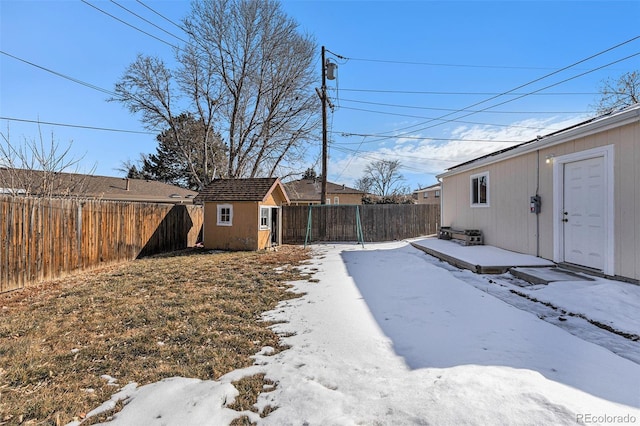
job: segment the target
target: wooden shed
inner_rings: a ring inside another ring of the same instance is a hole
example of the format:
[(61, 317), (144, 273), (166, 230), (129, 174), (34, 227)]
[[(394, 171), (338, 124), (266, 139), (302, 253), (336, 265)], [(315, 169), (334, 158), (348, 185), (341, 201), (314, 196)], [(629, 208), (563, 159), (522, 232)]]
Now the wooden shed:
[(195, 197), (194, 202), (204, 206), (203, 243), (205, 248), (229, 250), (259, 250), (269, 248), (281, 244), (282, 233), (281, 228), (282, 223), (281, 206), (289, 204), (289, 199), (284, 187), (278, 178), (250, 178), (246, 179), (216, 179), (208, 185)]

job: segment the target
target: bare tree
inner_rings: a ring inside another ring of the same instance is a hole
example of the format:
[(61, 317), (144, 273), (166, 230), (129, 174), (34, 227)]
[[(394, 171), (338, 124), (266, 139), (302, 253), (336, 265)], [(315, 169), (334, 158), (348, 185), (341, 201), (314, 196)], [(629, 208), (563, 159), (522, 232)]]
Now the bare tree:
[(405, 179), (400, 172), (401, 164), (399, 160), (380, 160), (371, 163), (366, 166), (364, 170), (364, 176), (357, 180), (355, 185), (357, 189), (382, 197), (387, 197), (405, 194), (409, 192), (408, 186), (402, 184)]
[(354, 184), (355, 189), (359, 190), (366, 193), (371, 193), (373, 184), (371, 177), (367, 175), (364, 176), (356, 180)]
[(596, 111), (599, 115), (606, 114), (640, 102), (640, 71), (636, 70), (622, 75), (617, 79), (607, 79), (603, 81), (600, 90), (601, 97), (595, 107)]
[[(117, 100), (123, 103), (134, 113), (140, 113), (143, 122), (149, 129), (167, 128), (178, 146), (183, 147), (185, 158), (190, 151), (189, 144), (193, 142), (181, 132), (177, 118), (184, 112), (190, 113), (201, 126), (199, 149), (206, 151), (217, 135), (221, 135), (228, 148), (226, 170), (217, 174), (229, 177), (274, 176), (283, 163), (299, 160), (305, 154), (306, 146), (303, 142), (313, 138), (319, 124), (315, 94), (311, 88), (315, 80), (312, 68), (316, 43), (309, 37), (299, 34), (297, 24), (286, 16), (278, 3), (272, 0), (202, 0), (193, 2), (191, 14), (183, 23), (191, 42), (176, 53), (180, 68), (172, 73), (160, 59), (139, 56), (116, 85)], [(199, 183), (206, 184), (213, 176), (207, 165), (207, 155), (203, 156), (202, 168), (205, 172)]]
[[(45, 197), (78, 195), (87, 184), (87, 174), (79, 174), (80, 163), (84, 157), (78, 158), (71, 156), (72, 141), (65, 149), (61, 147), (52, 134), (50, 142), (45, 142), (39, 127), (39, 139), (24, 139), (23, 143), (16, 143), (11, 140), (9, 129), (4, 133), (0, 132), (0, 193), (11, 195), (35, 195)], [(94, 168), (88, 173), (93, 173)]]
[[(212, 98), (210, 93), (204, 93), (205, 84), (211, 77), (202, 77), (203, 69), (199, 65), (197, 58), (185, 64), (175, 77), (161, 59), (139, 55), (136, 60), (128, 67), (120, 81), (116, 85), (115, 91), (119, 96), (109, 100), (124, 103), (132, 113), (139, 113), (146, 128), (153, 130), (160, 128), (167, 128), (162, 133), (163, 137), (172, 139), (178, 152), (187, 166), (188, 178), (196, 182), (197, 186), (201, 188), (216, 177), (215, 170), (210, 170), (209, 155), (221, 145), (213, 130), (213, 123), (217, 100)], [(188, 114), (180, 113), (181, 108), (179, 104), (183, 98), (187, 98), (187, 104), (193, 112)], [(184, 115), (190, 116), (190, 126), (184, 126)], [(187, 69), (191, 69), (191, 80), (188, 79)], [(193, 155), (196, 151), (201, 153), (196, 159)]]
[(277, 2), (272, 0), (205, 0), (194, 3), (190, 17), (185, 22), (186, 30), (197, 45), (196, 53), (206, 58), (217, 79), (221, 104), (219, 123), (223, 127), (228, 145), (228, 177), (268, 175), (272, 176), (283, 161), (297, 159), (305, 152), (300, 142), (310, 138), (318, 126), (317, 101), (311, 87), (315, 80), (312, 68), (314, 58), (315, 44), (310, 37), (300, 35), (296, 22), (286, 16)]

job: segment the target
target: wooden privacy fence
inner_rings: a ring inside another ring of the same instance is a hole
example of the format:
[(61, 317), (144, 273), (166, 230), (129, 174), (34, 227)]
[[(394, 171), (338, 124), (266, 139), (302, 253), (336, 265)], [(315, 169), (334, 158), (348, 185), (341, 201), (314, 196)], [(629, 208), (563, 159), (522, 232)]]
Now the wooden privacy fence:
[[(364, 240), (368, 242), (391, 241), (433, 234), (437, 233), (440, 220), (440, 206), (421, 204), (412, 205), (380, 204), (378, 205), (358, 205), (340, 205), (312, 206), (311, 211), (310, 241), (358, 241), (357, 230), (357, 213), (359, 213)], [(283, 242), (288, 244), (301, 243), (305, 241), (309, 219), (309, 206), (286, 206), (282, 208), (283, 218)]]
[(142, 256), (194, 246), (199, 236), (203, 221), (203, 215), (201, 206), (69, 199), (52, 199), (0, 196), (0, 292), (22, 288), (33, 282), (59, 277), (74, 271), (88, 269), (105, 264), (132, 260)]

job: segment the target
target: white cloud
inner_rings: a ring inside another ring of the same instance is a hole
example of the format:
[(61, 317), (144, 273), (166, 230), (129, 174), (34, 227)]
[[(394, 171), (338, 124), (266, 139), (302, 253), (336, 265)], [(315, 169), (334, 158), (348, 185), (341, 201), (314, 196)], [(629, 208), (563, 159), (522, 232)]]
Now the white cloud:
[[(414, 182), (406, 182), (413, 187), (428, 180), (419, 177), (421, 175), (428, 176), (437, 174), (457, 164), (524, 142), (534, 139), (539, 135), (545, 135), (583, 121), (584, 117), (572, 117), (568, 119), (553, 118), (529, 119), (513, 123), (507, 127), (499, 127), (487, 125), (462, 125), (455, 128), (441, 139), (415, 139), (424, 136), (420, 133), (395, 139), (393, 144), (367, 144), (366, 140), (360, 145), (342, 145), (338, 143), (332, 150), (331, 155), (330, 164), (329, 180), (337, 180), (341, 183), (351, 184), (363, 175), (364, 168), (371, 162), (384, 159), (389, 160), (399, 160), (404, 167), (402, 171), (405, 176), (410, 174), (416, 177)], [(346, 148), (354, 150), (359, 147), (359, 152), (342, 151)], [(502, 141), (513, 141), (508, 143)]]

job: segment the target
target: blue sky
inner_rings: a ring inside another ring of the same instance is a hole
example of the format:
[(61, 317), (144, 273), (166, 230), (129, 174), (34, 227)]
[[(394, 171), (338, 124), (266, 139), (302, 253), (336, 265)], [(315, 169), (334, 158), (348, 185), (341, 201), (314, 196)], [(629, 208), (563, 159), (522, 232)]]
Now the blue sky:
[[(338, 78), (327, 85), (336, 109), (329, 115), (330, 133), (329, 181), (351, 185), (367, 164), (378, 159), (399, 159), (403, 174), (411, 189), (435, 183), (435, 175), (456, 164), (566, 126), (591, 116), (601, 81), (640, 68), (640, 38), (598, 54), (640, 35), (640, 1), (323, 1), (283, 0), (282, 9), (299, 23), (301, 31), (314, 35), (317, 44), (340, 56), (329, 55), (338, 65)], [(53, 138), (64, 148), (71, 142), (71, 155), (81, 159), (81, 173), (95, 168), (95, 174), (117, 176), (122, 162), (156, 150), (155, 134), (148, 134), (137, 118), (120, 104), (106, 101), (109, 95), (21, 61), (28, 62), (109, 92), (138, 53), (158, 56), (170, 63), (174, 60), (171, 46), (142, 33), (91, 7), (88, 2), (168, 43), (181, 44), (173, 35), (185, 38), (179, 29), (143, 5), (178, 23), (190, 11), (188, 1), (124, 0), (48, 1), (0, 0), (0, 76), (0, 116), (15, 120), (0, 119), (0, 131), (15, 143), (39, 138), (38, 125), (18, 119), (129, 131), (133, 133), (39, 124), (45, 143)], [(320, 141), (311, 149), (307, 164), (298, 165), (300, 170), (319, 165)], [(119, 3), (168, 32), (161, 31), (119, 7)], [(558, 70), (597, 55), (563, 71)], [(320, 81), (320, 63), (318, 51), (318, 77)]]

